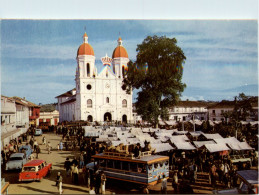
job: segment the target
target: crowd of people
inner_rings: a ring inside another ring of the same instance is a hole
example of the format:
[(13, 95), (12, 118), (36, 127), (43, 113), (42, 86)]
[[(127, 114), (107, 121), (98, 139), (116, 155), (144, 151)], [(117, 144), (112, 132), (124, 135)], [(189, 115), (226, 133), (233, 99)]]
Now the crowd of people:
[[(233, 187), (237, 187), (237, 176), (236, 172), (239, 170), (250, 169), (251, 165), (255, 165), (258, 157), (253, 152), (249, 151), (249, 157), (253, 160), (245, 163), (231, 163), (230, 156), (217, 153), (212, 154), (204, 150), (183, 151), (176, 150), (168, 152), (164, 152), (163, 155), (169, 155), (170, 181), (175, 193), (193, 193), (191, 185), (197, 183), (197, 172), (208, 173), (208, 181), (212, 188), (215, 189), (220, 185), (230, 188)], [(118, 150), (122, 148), (112, 148), (105, 143), (97, 143), (94, 139), (85, 137), (83, 128), (79, 126), (75, 127), (68, 126), (64, 126), (56, 128), (56, 134), (61, 135), (62, 138), (55, 148), (60, 151), (64, 150), (68, 151), (70, 150), (79, 152), (80, 154), (72, 159), (66, 158), (64, 165), (66, 178), (71, 178), (71, 182), (75, 185), (84, 185), (90, 189), (89, 193), (105, 194), (106, 175), (95, 166), (94, 169), (89, 169), (86, 165), (91, 162), (92, 155), (104, 152), (104, 151), (109, 149)], [(28, 131), (17, 138), (10, 141), (9, 145), (4, 146), (2, 153), (3, 164), (5, 164), (11, 154), (18, 151), (19, 147), (25, 142), (30, 145), (33, 150), (36, 154), (36, 158), (39, 158), (40, 149), (39, 145), (34, 137), (35, 128), (30, 128)], [(154, 152), (148, 143), (142, 149), (140, 144), (136, 144), (132, 147), (127, 148), (136, 158), (139, 157), (140, 152), (148, 150)], [(46, 146), (46, 150), (51, 154), (52, 147), (50, 141), (46, 140), (46, 137), (43, 135), (41, 144)], [(57, 185), (60, 193), (62, 193), (62, 183), (63, 179), (61, 174), (58, 172), (56, 185)], [(166, 193), (168, 184), (166, 178), (162, 178), (161, 193)], [(147, 187), (142, 193), (148, 193)], [(79, 181), (79, 177), (84, 179)]]
[[(88, 188), (90, 188), (90, 191), (94, 189), (95, 194), (104, 194), (105, 190), (106, 176), (103, 171), (100, 171), (97, 166), (93, 167), (95, 168), (93, 169), (86, 167), (86, 164), (84, 164), (84, 154), (82, 152), (79, 157), (79, 158), (74, 157), (74, 158), (71, 162), (68, 157), (64, 163), (64, 168), (66, 171), (66, 177), (70, 177), (73, 184), (78, 185), (79, 185), (79, 174), (81, 174), (81, 178), (83, 178), (83, 179), (80, 184), (84, 185)], [(82, 171), (80, 173), (79, 169), (80, 170)]]

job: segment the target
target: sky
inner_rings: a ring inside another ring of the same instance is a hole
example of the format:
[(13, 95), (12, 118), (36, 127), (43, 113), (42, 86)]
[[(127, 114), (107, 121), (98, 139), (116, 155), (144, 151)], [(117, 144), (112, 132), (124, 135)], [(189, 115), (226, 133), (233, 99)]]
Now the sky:
[[(98, 73), (102, 67), (100, 58), (106, 55), (111, 56), (117, 45), (117, 40), (120, 35), (131, 60), (136, 60), (136, 47), (148, 36), (159, 35), (177, 39), (177, 45), (182, 48), (186, 58), (182, 80), (187, 86), (181, 97), (182, 100), (208, 100), (219, 101), (224, 99), (231, 100), (241, 92), (253, 96), (258, 94), (258, 28), (256, 20), (99, 20), (1, 20), (1, 95), (24, 97), (31, 102), (44, 104), (57, 102), (55, 97), (75, 87), (76, 56), (78, 47), (83, 43), (83, 33), (87, 32), (89, 44), (94, 48)], [(136, 97), (136, 92), (134, 92), (134, 100)]]

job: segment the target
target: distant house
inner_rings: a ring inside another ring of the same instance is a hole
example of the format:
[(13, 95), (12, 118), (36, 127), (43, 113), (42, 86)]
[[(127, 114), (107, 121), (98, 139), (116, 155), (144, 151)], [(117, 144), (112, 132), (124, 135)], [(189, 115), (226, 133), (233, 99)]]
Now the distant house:
[(29, 108), (29, 122), (30, 126), (38, 126), (39, 123), (40, 111), (41, 106), (35, 104), (29, 101), (24, 98), (22, 98), (14, 96), (15, 97), (12, 97), (16, 102), (20, 104), (27, 105)]
[[(234, 110), (235, 106), (235, 101), (229, 101), (223, 100), (220, 102), (215, 104), (208, 107), (208, 110), (209, 120), (216, 121), (225, 121), (228, 119), (224, 117), (224, 113), (227, 112), (231, 112)], [(252, 107), (252, 112), (249, 113), (249, 115), (246, 120), (249, 121), (258, 121), (258, 97), (251, 97), (249, 100)]]
[(224, 118), (223, 113), (227, 112), (231, 112), (233, 111), (235, 106), (235, 102), (233, 101), (228, 101), (224, 100), (220, 102), (215, 104), (208, 107), (208, 116), (209, 120), (214, 121), (226, 121), (226, 118)]
[(58, 125), (59, 119), (59, 111), (56, 110), (56, 104), (45, 104), (47, 105), (42, 105), (40, 112), (39, 123), (40, 126), (44, 124), (45, 125), (49, 126), (54, 125), (54, 126)]
[(16, 109), (15, 102), (12, 98), (1, 95), (1, 134), (10, 132), (16, 129)]
[(169, 120), (182, 121), (187, 121), (195, 119), (202, 120), (207, 120), (207, 106), (211, 104), (210, 102), (200, 101), (190, 101), (186, 100), (188, 101), (181, 101), (175, 106), (171, 108), (169, 112), (170, 116), (169, 115)]

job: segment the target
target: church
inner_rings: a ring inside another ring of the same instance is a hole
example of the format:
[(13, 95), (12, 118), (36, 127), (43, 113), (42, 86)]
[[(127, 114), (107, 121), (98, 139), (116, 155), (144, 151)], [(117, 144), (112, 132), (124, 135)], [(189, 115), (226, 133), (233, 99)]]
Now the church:
[(106, 121), (111, 122), (133, 123), (132, 104), (132, 92), (128, 95), (125, 89), (122, 88), (122, 82), (128, 67), (127, 64), (129, 61), (127, 50), (123, 47), (121, 37), (117, 41), (118, 45), (114, 50), (111, 58), (107, 56), (101, 58), (103, 66), (102, 70), (98, 74), (95, 60), (94, 50), (88, 42), (88, 37), (86, 33), (83, 36), (83, 42), (79, 47), (77, 51), (77, 56), (76, 58), (77, 62), (75, 78), (76, 87), (56, 97), (58, 101), (57, 109), (59, 110), (59, 121), (78, 121), (80, 120), (92, 122), (96, 121), (102, 123)]

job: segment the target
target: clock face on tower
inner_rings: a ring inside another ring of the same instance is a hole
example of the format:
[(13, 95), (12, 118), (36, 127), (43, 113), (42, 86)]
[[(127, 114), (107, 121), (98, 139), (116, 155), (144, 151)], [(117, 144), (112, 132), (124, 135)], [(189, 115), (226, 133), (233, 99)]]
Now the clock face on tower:
[(110, 87), (109, 83), (106, 83), (105, 87), (108, 88)]

